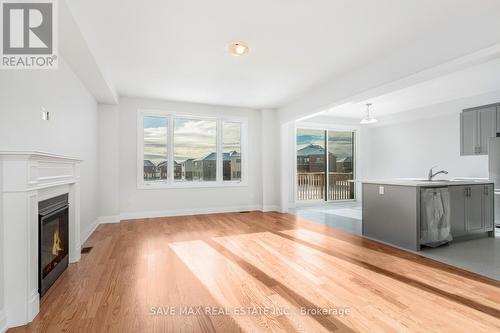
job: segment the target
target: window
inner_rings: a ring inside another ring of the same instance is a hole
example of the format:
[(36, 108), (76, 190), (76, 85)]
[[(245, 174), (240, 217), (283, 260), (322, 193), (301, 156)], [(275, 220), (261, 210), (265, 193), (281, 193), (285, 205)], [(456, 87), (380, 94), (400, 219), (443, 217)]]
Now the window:
[(355, 198), (354, 188), (354, 184), (350, 181), (354, 179), (354, 163), (355, 131), (338, 131), (311, 129), (297, 129), (297, 200), (326, 200), (330, 201), (351, 200)]
[(298, 189), (297, 194), (299, 200), (324, 200), (325, 196), (325, 176), (326, 166), (323, 158), (326, 152), (325, 147), (325, 130), (297, 129), (297, 173)]
[(221, 186), (246, 185), (245, 146), (246, 120), (237, 118), (204, 118), (196, 116), (177, 115), (173, 113), (138, 111), (138, 156), (141, 156), (138, 167), (138, 188), (147, 188), (205, 186)]
[(223, 122), (223, 144), (222, 148), (223, 152), (223, 181), (237, 181), (241, 180), (241, 124), (233, 122)]
[(217, 125), (216, 121), (210, 120), (202, 120), (182, 118), (175, 118), (174, 123), (174, 179), (177, 181), (216, 181), (217, 167)]
[(328, 167), (329, 171), (328, 182), (328, 200), (336, 201), (337, 200), (349, 200), (354, 199), (354, 183), (349, 181), (354, 179), (354, 132), (350, 131), (327, 131), (328, 139), (328, 144), (329, 160)]
[(144, 125), (143, 138), (144, 142), (143, 157), (143, 178), (145, 181), (158, 180), (166, 180), (168, 172), (168, 146), (167, 142), (168, 124), (168, 119), (163, 117), (152, 117), (148, 116), (144, 118)]

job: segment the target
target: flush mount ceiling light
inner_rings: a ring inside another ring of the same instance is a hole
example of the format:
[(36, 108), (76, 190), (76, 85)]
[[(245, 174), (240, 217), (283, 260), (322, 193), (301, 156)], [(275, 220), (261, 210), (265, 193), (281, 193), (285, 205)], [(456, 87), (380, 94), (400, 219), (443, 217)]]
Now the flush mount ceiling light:
[(377, 122), (378, 120), (374, 118), (374, 117), (370, 115), (370, 106), (372, 105), (371, 103), (367, 103), (366, 106), (366, 115), (361, 119), (360, 123), (363, 124), (372, 124)]
[(229, 53), (233, 56), (238, 57), (248, 53), (249, 49), (247, 45), (245, 43), (241, 42), (231, 42), (227, 47)]

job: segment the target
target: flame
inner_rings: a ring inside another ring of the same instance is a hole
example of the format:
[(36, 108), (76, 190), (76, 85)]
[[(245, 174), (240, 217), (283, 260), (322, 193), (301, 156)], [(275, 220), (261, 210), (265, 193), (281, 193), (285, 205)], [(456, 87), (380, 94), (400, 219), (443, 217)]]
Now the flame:
[(55, 257), (56, 256), (60, 253), (59, 252), (63, 250), (61, 246), (62, 242), (59, 234), (59, 230), (56, 230), (53, 235), (53, 240), (52, 253)]

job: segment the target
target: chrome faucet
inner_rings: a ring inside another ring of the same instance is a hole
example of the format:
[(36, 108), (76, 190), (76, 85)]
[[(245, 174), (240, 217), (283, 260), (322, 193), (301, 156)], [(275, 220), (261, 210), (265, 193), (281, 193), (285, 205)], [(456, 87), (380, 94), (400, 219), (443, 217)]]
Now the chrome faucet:
[(435, 173), (433, 173), (433, 169), (437, 166), (432, 167), (429, 171), (428, 176), (428, 181), (432, 181), (435, 176), (439, 174), (448, 174), (448, 171), (442, 170)]

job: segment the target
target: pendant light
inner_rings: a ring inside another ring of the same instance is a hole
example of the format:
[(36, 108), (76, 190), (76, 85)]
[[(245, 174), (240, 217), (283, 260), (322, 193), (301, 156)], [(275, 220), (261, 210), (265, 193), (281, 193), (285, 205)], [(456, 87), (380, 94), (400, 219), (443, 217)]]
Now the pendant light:
[(367, 103), (366, 106), (366, 115), (361, 119), (360, 124), (372, 124), (377, 122), (378, 120), (374, 118), (374, 117), (370, 115), (370, 106), (372, 105), (371, 103)]

